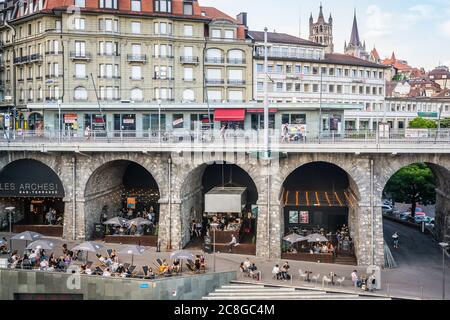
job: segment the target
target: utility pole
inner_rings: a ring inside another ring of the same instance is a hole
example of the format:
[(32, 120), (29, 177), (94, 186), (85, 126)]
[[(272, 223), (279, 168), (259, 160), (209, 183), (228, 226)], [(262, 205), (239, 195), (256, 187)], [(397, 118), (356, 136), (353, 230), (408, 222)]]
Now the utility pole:
[(263, 85), (264, 95), (264, 158), (268, 158), (269, 156), (269, 111), (268, 88), (268, 51), (268, 44), (267, 33), (268, 29), (267, 26), (264, 30), (264, 81)]
[(319, 133), (318, 137), (319, 145), (321, 142), (322, 124), (322, 95), (323, 77), (323, 71), (321, 65), (320, 67), (320, 87), (319, 106)]

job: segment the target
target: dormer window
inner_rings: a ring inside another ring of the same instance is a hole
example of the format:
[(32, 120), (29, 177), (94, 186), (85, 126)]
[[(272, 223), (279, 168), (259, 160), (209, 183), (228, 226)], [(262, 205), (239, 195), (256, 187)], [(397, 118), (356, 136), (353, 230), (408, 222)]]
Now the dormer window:
[(141, 11), (141, 0), (131, 0), (131, 11), (139, 11), (137, 12)]
[(183, 4), (183, 14), (186, 15), (193, 15), (193, 6), (192, 2), (185, 1)]
[(155, 12), (160, 12), (171, 13), (172, 11), (172, 0), (154, 0), (154, 8)]
[(118, 9), (118, 0), (99, 0), (99, 6), (100, 8), (111, 9)]

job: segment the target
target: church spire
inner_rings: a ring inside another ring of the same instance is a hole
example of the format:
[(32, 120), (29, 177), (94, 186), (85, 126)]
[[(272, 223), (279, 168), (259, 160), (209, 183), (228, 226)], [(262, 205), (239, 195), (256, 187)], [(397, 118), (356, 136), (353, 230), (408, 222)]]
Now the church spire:
[(323, 9), (322, 4), (321, 2), (320, 7), (319, 15), (318, 20), (319, 21), (324, 21), (324, 17), (322, 7)]
[(349, 45), (353, 45), (353, 46), (357, 47), (361, 45), (358, 29), (356, 14), (356, 8), (354, 12), (354, 17), (352, 29)]

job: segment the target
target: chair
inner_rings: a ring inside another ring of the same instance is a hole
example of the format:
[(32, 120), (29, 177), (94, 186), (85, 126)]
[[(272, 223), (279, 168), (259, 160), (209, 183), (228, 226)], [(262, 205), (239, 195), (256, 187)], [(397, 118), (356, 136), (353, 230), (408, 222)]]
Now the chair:
[(303, 279), (303, 281), (306, 281), (308, 275), (305, 271), (304, 273), (301, 269), (299, 269), (299, 273), (300, 279)]
[(160, 266), (164, 263), (163, 262), (160, 258), (157, 258), (156, 261), (159, 267)]
[(314, 283), (317, 284), (320, 277), (320, 272), (319, 274), (313, 276), (312, 275), (311, 280), (316, 282)]
[(345, 280), (345, 276), (342, 277), (337, 279), (336, 278), (336, 282), (341, 286), (342, 286), (342, 284)]
[(142, 266), (142, 270), (143, 272), (144, 278), (147, 277), (148, 277), (148, 275), (149, 267), (147, 266)]
[(322, 279), (322, 286), (326, 285), (325, 284), (326, 282), (328, 286), (332, 281), (332, 279), (328, 277), (325, 275), (324, 275)]
[(124, 263), (123, 267), (125, 268), (123, 269), (129, 269), (130, 265), (129, 263)]
[(113, 251), (112, 249), (107, 249), (108, 256), (111, 257), (111, 255)]

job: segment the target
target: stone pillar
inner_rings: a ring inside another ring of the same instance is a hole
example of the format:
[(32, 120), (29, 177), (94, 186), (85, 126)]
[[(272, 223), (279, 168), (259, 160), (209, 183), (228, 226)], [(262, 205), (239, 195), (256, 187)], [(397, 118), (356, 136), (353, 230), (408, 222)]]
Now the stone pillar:
[[(384, 243), (382, 223), (382, 218), (381, 205), (376, 204), (374, 208), (374, 213), (372, 218), (372, 213), (371, 206), (361, 202), (357, 210), (358, 216), (354, 230), (358, 230), (357, 232), (351, 231), (355, 246), (355, 253), (357, 258), (358, 264), (364, 266), (372, 264), (372, 260), (375, 265), (384, 266)], [(373, 242), (372, 239), (372, 232), (373, 234)]]
[[(284, 231), (284, 222), (282, 209), (278, 201), (268, 207), (266, 202), (262, 202), (258, 201), (257, 235), (256, 244), (256, 255), (260, 257), (271, 258), (281, 258), (281, 241)], [(269, 209), (270, 222), (268, 218), (268, 211)]]
[(159, 225), (158, 234), (158, 239), (160, 242), (162, 251), (169, 251), (182, 249), (182, 224), (180, 212), (181, 212), (181, 202), (172, 200), (170, 207), (167, 199), (161, 199), (160, 202)]
[(67, 240), (73, 240), (73, 233), (75, 227), (75, 240), (86, 240), (90, 239), (92, 233), (86, 230), (93, 230), (93, 225), (89, 227), (88, 223), (85, 216), (85, 203), (84, 199), (76, 199), (75, 218), (74, 222), (73, 215), (73, 200), (66, 197), (63, 199), (64, 203), (64, 217), (63, 238)]

